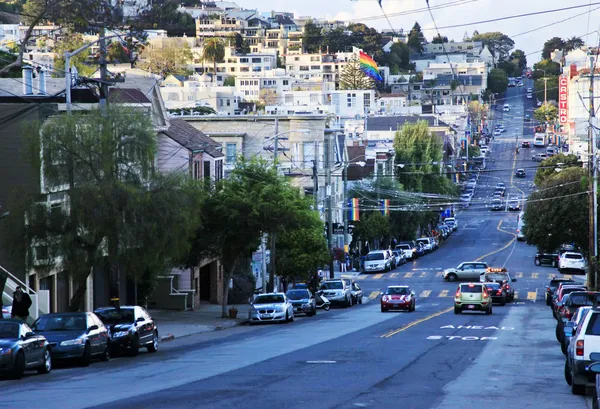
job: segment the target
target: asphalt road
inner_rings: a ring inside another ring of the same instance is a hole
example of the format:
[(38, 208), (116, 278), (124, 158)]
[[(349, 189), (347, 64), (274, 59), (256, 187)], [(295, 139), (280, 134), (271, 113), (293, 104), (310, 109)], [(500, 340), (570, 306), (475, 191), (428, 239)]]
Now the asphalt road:
[[(506, 115), (500, 119), (507, 127), (506, 133), (495, 139), (487, 166), (480, 179), (472, 205), (457, 215), (459, 230), (435, 252), (385, 274), (355, 275), (371, 302), (348, 309), (333, 309), (310, 318), (297, 318), (293, 324), (237, 328), (186, 337), (161, 345), (161, 350), (153, 355), (143, 353), (136, 358), (119, 358), (107, 363), (94, 363), (88, 368), (66, 366), (57, 368), (49, 375), (32, 374), (19, 381), (0, 381), (0, 408), (63, 409), (91, 407), (105, 409), (192, 409), (329, 409), (403, 407), (414, 409), (439, 408), (580, 408), (591, 407), (589, 399), (572, 395), (563, 378), (564, 359), (554, 335), (555, 322), (548, 307), (543, 303), (543, 289), (550, 276), (558, 274), (555, 269), (535, 266), (532, 260), (536, 250), (515, 239), (518, 212), (492, 212), (488, 206), (495, 183), (505, 182), (508, 196), (524, 197), (531, 191), (535, 165), (529, 155), (515, 154), (515, 133), (522, 131), (523, 121)], [(495, 267), (507, 267), (516, 279), (516, 302), (496, 307), (490, 317), (479, 313), (452, 314), (452, 298), (457, 284), (442, 281), (441, 269), (471, 260), (482, 260)], [(379, 296), (389, 284), (408, 284), (417, 294), (417, 310), (412, 313), (380, 313)], [(523, 88), (508, 89), (513, 112), (525, 112), (524, 97), (518, 97)], [(515, 168), (527, 167), (526, 179), (512, 179)]]

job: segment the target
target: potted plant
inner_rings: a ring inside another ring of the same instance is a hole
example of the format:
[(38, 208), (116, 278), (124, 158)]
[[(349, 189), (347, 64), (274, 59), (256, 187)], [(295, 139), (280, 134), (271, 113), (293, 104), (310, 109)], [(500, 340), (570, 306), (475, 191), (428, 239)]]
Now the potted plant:
[(236, 317), (237, 319), (238, 309), (234, 306), (233, 306), (228, 310), (229, 314), (229, 318), (235, 319)]

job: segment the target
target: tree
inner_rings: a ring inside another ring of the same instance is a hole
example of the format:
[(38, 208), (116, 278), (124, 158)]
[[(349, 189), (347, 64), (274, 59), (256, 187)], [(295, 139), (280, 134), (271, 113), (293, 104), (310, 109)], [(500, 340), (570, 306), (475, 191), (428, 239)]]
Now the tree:
[(303, 45), (307, 53), (319, 53), (323, 42), (322, 30), (314, 24), (313, 20), (308, 20), (304, 26), (302, 40), (303, 38)]
[(234, 87), (235, 85), (235, 76), (229, 76), (225, 78), (223, 82), (223, 86), (230, 86)]
[(586, 170), (579, 167), (571, 167), (554, 174), (546, 179), (539, 191), (534, 192), (529, 196), (524, 218), (524, 234), (528, 244), (537, 246), (540, 251), (553, 252), (563, 243), (573, 242), (587, 252), (589, 248), (588, 244), (589, 224)]
[(527, 60), (526, 55), (524, 51), (520, 49), (517, 49), (511, 53), (510, 58), (511, 62), (517, 66), (520, 72), (519, 75), (521, 75), (522, 71), (526, 69), (527, 67)]
[(542, 59), (550, 59), (551, 55), (551, 53), (558, 49), (559, 50), (563, 50), (565, 47), (565, 42), (559, 37), (554, 37), (549, 40), (547, 40), (544, 44), (542, 52)]
[(139, 64), (140, 68), (162, 76), (185, 74), (187, 73), (187, 63), (193, 59), (193, 54), (188, 44), (184, 41), (180, 39), (170, 39), (160, 48), (146, 48), (141, 55), (142, 59)]
[(111, 42), (107, 47), (107, 58), (106, 56), (108, 62), (117, 64), (120, 63), (128, 63), (131, 61), (130, 52), (128, 48), (123, 45), (119, 42)]
[(494, 62), (502, 61), (508, 58), (510, 52), (514, 46), (514, 41), (506, 35), (500, 32), (494, 32), (478, 33), (476, 30), (470, 40), (471, 41), (480, 41), (487, 47), (494, 57)]
[(536, 80), (544, 76), (560, 75), (561, 69), (560, 64), (548, 59), (545, 59), (533, 65), (533, 71), (532, 76), (534, 80)]
[(372, 211), (367, 213), (359, 223), (355, 230), (355, 234), (362, 239), (369, 243), (371, 249), (379, 247), (379, 243), (381, 239), (390, 234), (390, 227), (389, 218), (385, 216), (379, 211)]
[(401, 71), (405, 71), (411, 69), (410, 56), (410, 51), (407, 45), (401, 42), (397, 42), (392, 45), (390, 51), (386, 57), (388, 65), (392, 74), (395, 74)]
[(203, 58), (208, 61), (213, 61), (213, 83), (217, 82), (216, 81), (217, 71), (216, 65), (218, 61), (222, 61), (225, 54), (225, 50), (223, 42), (221, 39), (214, 37), (205, 40), (203, 46)]
[(423, 50), (423, 46), (426, 41), (420, 26), (418, 22), (415, 22), (409, 34), (407, 42), (408, 47), (417, 53), (422, 54)]
[(444, 36), (441, 36), (441, 34), (437, 34), (432, 40), (431, 44), (439, 44), (448, 43), (448, 37)]
[[(163, 178), (153, 173), (156, 150), (156, 133), (145, 110), (122, 107), (114, 104), (102, 112), (96, 110), (51, 117), (44, 122), (31, 124), (25, 133), (31, 162), (44, 176), (45, 183), (51, 186), (69, 186), (69, 208), (57, 211), (50, 209), (36, 197), (24, 198), (21, 209), (27, 216), (27, 225), (14, 230), (24, 232), (14, 240), (32, 248), (43, 246), (47, 253), (46, 261), (35, 267), (41, 270), (59, 269), (67, 272), (73, 281), (74, 294), (69, 303), (71, 311), (81, 309), (88, 276), (100, 264), (108, 263), (111, 276), (111, 296), (118, 295), (117, 284), (120, 266), (126, 266), (131, 277), (138, 279), (153, 277), (164, 272), (170, 261), (186, 251), (192, 233), (197, 229), (195, 218), (188, 206), (198, 206), (198, 195), (188, 195), (186, 183), (176, 178)], [(24, 219), (15, 218), (21, 225)]]
[(175, 0), (163, 0), (154, 2), (149, 10), (145, 11), (138, 17), (125, 22), (140, 30), (149, 29), (162, 29), (167, 30), (170, 36), (177, 37), (181, 37), (185, 35), (189, 37), (194, 37), (196, 28), (194, 17), (188, 13), (179, 11), (180, 2)]
[(341, 52), (345, 52), (352, 48), (352, 36), (347, 34), (346, 33), (347, 29), (342, 27), (338, 27), (327, 31), (324, 35), (323, 46), (328, 49), (330, 53)]
[(534, 118), (538, 121), (542, 123), (546, 122), (553, 122), (558, 116), (558, 112), (557, 107), (551, 104), (545, 104), (538, 108), (534, 112)]
[(487, 85), (491, 92), (496, 93), (504, 93), (508, 86), (508, 78), (506, 72), (501, 69), (491, 69), (488, 75), (488, 81)]
[(243, 38), (241, 34), (236, 32), (237, 33), (232, 33), (228, 35), (228, 42), (227, 46), (234, 47), (236, 54), (246, 54), (250, 53), (250, 47), (247, 41)]
[(362, 49), (365, 53), (369, 54), (376, 62), (381, 62), (384, 55), (382, 47), (382, 36), (380, 32), (374, 28), (369, 27), (362, 23), (353, 23), (348, 25), (347, 30), (351, 32), (350, 39), (350, 46), (354, 45), (358, 48)]
[(581, 167), (581, 163), (575, 155), (566, 155), (561, 153), (544, 160), (542, 165), (537, 169), (534, 181), (537, 187), (543, 187), (549, 179), (557, 174), (556, 169), (560, 167), (561, 168)]
[(564, 44), (564, 51), (567, 52), (584, 47), (585, 43), (581, 38), (574, 36), (565, 41)]
[(558, 76), (551, 76), (546, 78), (547, 85), (542, 77), (534, 82), (534, 88), (538, 101), (545, 101), (545, 96), (548, 101), (558, 101)]
[(340, 76), (340, 89), (347, 90), (362, 90), (373, 89), (375, 88), (375, 84), (373, 80), (365, 75), (360, 66), (359, 58), (353, 57), (344, 67)]
[[(54, 76), (64, 76), (63, 74), (59, 74), (65, 69), (65, 61), (64, 56), (65, 52), (71, 52), (83, 46), (85, 42), (82, 34), (73, 34), (72, 35), (66, 36), (61, 40), (56, 42), (53, 52), (55, 56), (54, 59), (54, 63), (58, 70), (59, 71), (55, 71)], [(97, 69), (97, 66), (89, 65), (90, 59), (90, 54), (89, 50), (82, 52), (77, 55), (72, 57), (71, 60), (72, 65), (76, 67), (79, 75), (84, 77), (92, 75)]]

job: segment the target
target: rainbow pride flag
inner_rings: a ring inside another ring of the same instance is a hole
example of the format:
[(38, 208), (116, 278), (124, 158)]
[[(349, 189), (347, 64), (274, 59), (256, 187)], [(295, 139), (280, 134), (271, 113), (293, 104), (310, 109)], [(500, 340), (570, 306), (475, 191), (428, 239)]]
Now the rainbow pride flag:
[(382, 215), (387, 216), (391, 215), (390, 214), (390, 200), (388, 199), (384, 199), (380, 201), (381, 203), (381, 209)]
[(359, 199), (357, 198), (351, 198), (353, 199), (348, 199), (348, 220), (351, 221), (358, 221), (360, 220), (359, 215)]
[(360, 66), (362, 71), (369, 77), (374, 80), (379, 81), (383, 81), (383, 79), (379, 73), (377, 64), (369, 55), (361, 51), (360, 50), (359, 58)]

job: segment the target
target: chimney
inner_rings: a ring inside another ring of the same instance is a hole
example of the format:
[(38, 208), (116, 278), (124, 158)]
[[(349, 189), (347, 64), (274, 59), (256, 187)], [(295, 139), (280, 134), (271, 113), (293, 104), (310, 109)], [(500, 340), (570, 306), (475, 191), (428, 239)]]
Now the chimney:
[(576, 64), (571, 64), (570, 67), (569, 75), (569, 79), (571, 79), (575, 76), (577, 76), (577, 72), (578, 72)]
[(23, 84), (23, 94), (26, 95), (33, 95), (33, 71), (32, 67), (28, 66), (24, 66), (22, 70)]
[(38, 72), (38, 95), (47, 95), (46, 86), (46, 72), (44, 68), (40, 66), (40, 70)]

